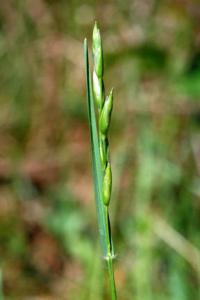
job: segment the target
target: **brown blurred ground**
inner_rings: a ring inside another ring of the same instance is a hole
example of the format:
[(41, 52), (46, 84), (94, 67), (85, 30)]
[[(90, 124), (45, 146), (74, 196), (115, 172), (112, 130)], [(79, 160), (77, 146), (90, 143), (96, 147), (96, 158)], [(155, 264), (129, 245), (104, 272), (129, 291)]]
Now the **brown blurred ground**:
[(116, 262), (116, 276), (119, 299), (150, 300), (154, 298), (161, 300), (172, 300), (199, 299), (199, 255), (200, 239), (199, 235), (200, 191), (199, 170), (200, 87), (200, 45), (199, 17), (200, 5), (198, 1), (138, 1), (61, 1), (50, 0), (2, 1), (0, 13), (0, 223), (0, 263), (3, 274), (3, 288), (6, 299), (42, 300), (59, 299), (109, 299), (106, 292), (98, 241), (90, 162), (90, 151), (85, 90), (82, 43), (85, 36), (91, 41), (92, 29), (95, 19), (99, 22), (104, 44), (106, 93), (113, 85), (115, 89), (115, 100), (110, 138), (114, 180), (113, 200), (111, 209), (114, 238), (118, 255)]

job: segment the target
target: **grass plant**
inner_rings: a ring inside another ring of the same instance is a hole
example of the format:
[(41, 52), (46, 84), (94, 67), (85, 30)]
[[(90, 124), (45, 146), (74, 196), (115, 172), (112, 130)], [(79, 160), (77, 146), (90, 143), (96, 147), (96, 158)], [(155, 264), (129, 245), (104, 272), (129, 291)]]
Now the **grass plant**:
[[(95, 191), (95, 195), (98, 219), (98, 223), (103, 256), (107, 266), (108, 275), (111, 294), (111, 299), (113, 300), (117, 299), (114, 274), (113, 261), (115, 256), (113, 246), (109, 216), (109, 205), (111, 196), (112, 182), (112, 176), (109, 151), (108, 132), (111, 119), (111, 115), (113, 103), (113, 90), (111, 90), (109, 96), (105, 98), (103, 75), (104, 72), (102, 44), (100, 32), (95, 22), (93, 33), (93, 59), (94, 63), (93, 78), (93, 83), (92, 81), (90, 72), (88, 50), (87, 41), (85, 38), (84, 45), (85, 68), (86, 74), (86, 83), (89, 121), (90, 135), (92, 157), (93, 175)], [(96, 103), (96, 110), (95, 107), (95, 101)]]

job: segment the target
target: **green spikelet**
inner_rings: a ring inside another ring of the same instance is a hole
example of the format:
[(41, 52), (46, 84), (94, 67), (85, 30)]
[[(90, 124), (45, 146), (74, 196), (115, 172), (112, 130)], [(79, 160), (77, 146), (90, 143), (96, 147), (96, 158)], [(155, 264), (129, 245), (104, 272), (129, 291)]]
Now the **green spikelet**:
[(103, 76), (103, 55), (102, 44), (100, 32), (98, 28), (96, 22), (93, 31), (93, 52), (94, 68), (98, 78), (102, 78)]
[(102, 165), (102, 169), (105, 170), (107, 161), (107, 150), (108, 150), (106, 146), (106, 141), (107, 143), (106, 137), (103, 135), (101, 135), (100, 142), (100, 156)]
[(103, 56), (102, 43), (99, 29), (98, 28), (96, 22), (93, 31), (93, 59), (94, 63), (93, 80), (93, 92), (96, 103), (99, 110), (99, 111), (102, 109), (104, 101), (104, 92), (103, 73)]
[(96, 103), (97, 106), (100, 111), (103, 105), (104, 100), (103, 89), (103, 80), (100, 78), (98, 78), (96, 73), (94, 69), (93, 74), (93, 92)]
[(104, 205), (109, 206), (111, 194), (112, 184), (112, 175), (110, 163), (108, 161), (107, 168), (106, 166), (103, 182), (103, 197)]
[(112, 89), (109, 96), (107, 97), (102, 110), (100, 117), (99, 125), (101, 133), (105, 135), (107, 135), (111, 119), (111, 115), (113, 106), (113, 89)]

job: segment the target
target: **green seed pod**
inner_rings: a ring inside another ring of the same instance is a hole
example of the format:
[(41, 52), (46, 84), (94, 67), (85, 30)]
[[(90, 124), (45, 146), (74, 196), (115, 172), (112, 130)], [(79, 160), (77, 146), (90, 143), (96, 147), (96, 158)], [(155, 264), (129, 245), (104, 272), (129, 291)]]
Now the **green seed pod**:
[(112, 110), (113, 106), (113, 89), (112, 89), (109, 95), (106, 99), (100, 116), (99, 124), (100, 130), (102, 134), (107, 135), (108, 130), (109, 128), (111, 117)]
[(112, 175), (110, 163), (108, 161), (104, 176), (103, 183), (103, 197), (104, 205), (108, 206), (110, 201), (111, 194), (112, 182)]
[(94, 68), (96, 73), (99, 78), (102, 78), (103, 76), (103, 56), (102, 43), (101, 38), (100, 31), (98, 28), (96, 22), (93, 31), (93, 50)]
[(100, 109), (102, 108), (104, 99), (103, 92), (103, 84), (102, 80), (98, 78), (95, 71), (93, 71), (93, 90), (94, 96), (96, 103), (97, 107)]

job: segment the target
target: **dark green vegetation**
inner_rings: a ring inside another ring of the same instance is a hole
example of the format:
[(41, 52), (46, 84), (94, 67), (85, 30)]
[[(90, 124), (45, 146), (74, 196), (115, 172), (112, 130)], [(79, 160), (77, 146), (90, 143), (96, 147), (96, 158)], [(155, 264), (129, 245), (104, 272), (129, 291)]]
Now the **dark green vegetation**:
[(116, 254), (116, 281), (120, 300), (199, 300), (200, 198), (200, 168), (199, 151), (200, 121), (199, 6), (198, 1), (119, 1), (78, 1), (39, 0), (31, 1), (12, 1), (1, 1), (0, 20), (0, 213), (0, 262), (4, 280), (4, 293), (7, 299), (73, 300), (110, 299), (104, 292), (103, 264), (100, 257), (90, 163), (90, 152), (82, 48), (83, 37), (90, 37), (94, 19), (99, 21), (104, 42), (105, 70), (106, 87), (115, 87), (115, 100), (110, 130), (110, 149), (112, 160), (113, 190), (110, 210)]

